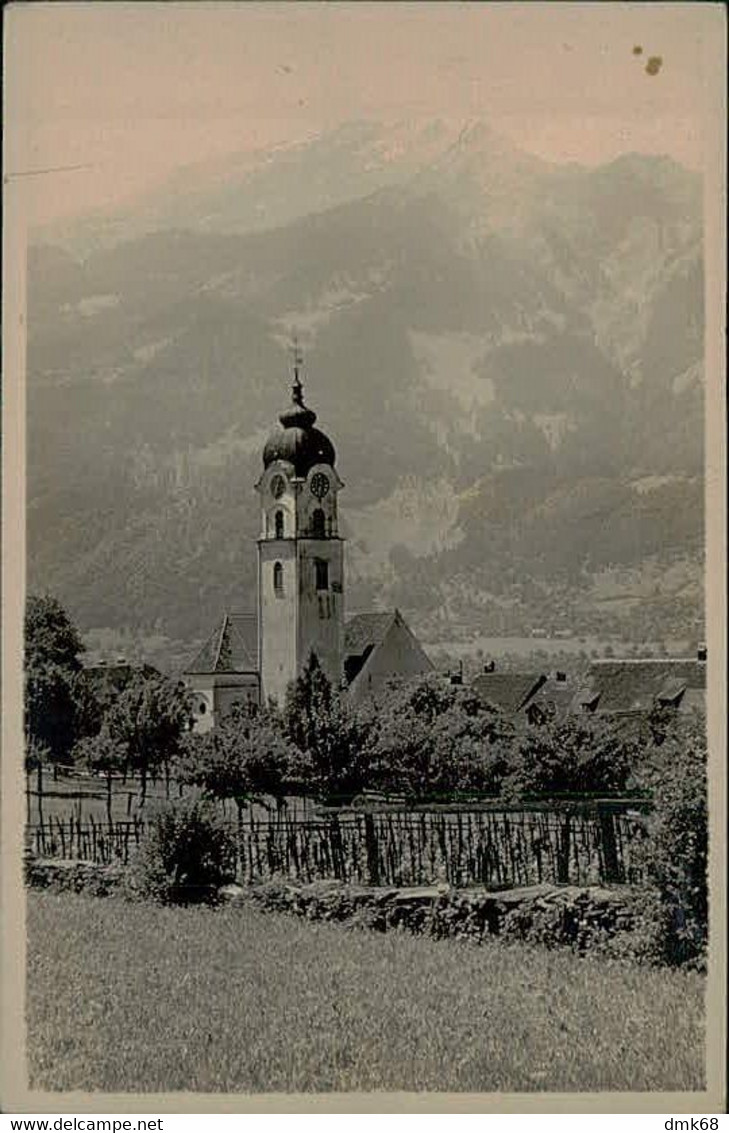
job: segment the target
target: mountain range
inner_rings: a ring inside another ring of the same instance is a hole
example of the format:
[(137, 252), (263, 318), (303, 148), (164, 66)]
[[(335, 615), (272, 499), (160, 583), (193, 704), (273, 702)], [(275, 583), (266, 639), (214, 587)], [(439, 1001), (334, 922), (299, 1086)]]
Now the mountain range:
[(623, 635), (639, 641), (703, 635), (703, 239), (701, 178), (667, 158), (628, 154), (599, 168), (549, 164), (504, 142), (486, 124), (360, 122), (269, 152), (187, 169), (122, 214), (94, 217), (35, 233), (28, 264), (28, 585), (58, 593), (82, 627), (153, 629), (181, 641), (197, 641), (224, 608), (254, 605), (257, 480), (265, 437), (288, 400), (290, 341), (296, 333), (305, 351), (305, 394), (339, 453), (350, 609), (398, 605), (430, 642), (473, 633), (567, 632)]

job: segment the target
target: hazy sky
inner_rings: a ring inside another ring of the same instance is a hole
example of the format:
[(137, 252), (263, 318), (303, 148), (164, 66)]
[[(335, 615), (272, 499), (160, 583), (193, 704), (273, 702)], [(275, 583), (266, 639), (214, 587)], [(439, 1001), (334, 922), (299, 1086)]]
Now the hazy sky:
[[(8, 173), (82, 164), (91, 168), (19, 178), (31, 223), (114, 206), (156, 184), (179, 165), (299, 138), (351, 118), (483, 118), (522, 147), (554, 161), (601, 162), (629, 150), (668, 154), (701, 168), (706, 119), (707, 51), (722, 31), (720, 5), (686, 4), (307, 3), (227, 4), (97, 4), (26, 4), (8, 10), (6, 90), (10, 130), (6, 138)], [(656, 75), (645, 72), (650, 56), (662, 58)]]

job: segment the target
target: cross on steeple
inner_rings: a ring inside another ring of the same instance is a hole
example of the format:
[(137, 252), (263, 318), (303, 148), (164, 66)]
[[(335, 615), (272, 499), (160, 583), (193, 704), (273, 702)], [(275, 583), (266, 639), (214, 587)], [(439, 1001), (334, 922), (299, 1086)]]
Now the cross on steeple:
[(292, 390), (292, 395), (294, 403), (299, 405), (303, 405), (303, 387), (300, 378), (300, 369), (304, 362), (303, 353), (300, 347), (297, 335), (294, 333), (291, 349), (294, 375), (294, 380)]

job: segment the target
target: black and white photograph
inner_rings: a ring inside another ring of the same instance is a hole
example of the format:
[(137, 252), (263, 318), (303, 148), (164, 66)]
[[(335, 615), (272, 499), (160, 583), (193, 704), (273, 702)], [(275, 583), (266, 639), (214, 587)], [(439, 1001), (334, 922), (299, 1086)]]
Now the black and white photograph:
[(726, 781), (724, 358), (726, 27), (721, 5), (696, 3), (60, 3), (10, 4), (6, 22), (4, 193), (3, 749), (4, 947), (6, 1110), (49, 1112), (83, 1096), (86, 1110), (248, 1107), (282, 1097), (356, 1113), (383, 1107), (501, 1109), (623, 1111), (724, 1112)]

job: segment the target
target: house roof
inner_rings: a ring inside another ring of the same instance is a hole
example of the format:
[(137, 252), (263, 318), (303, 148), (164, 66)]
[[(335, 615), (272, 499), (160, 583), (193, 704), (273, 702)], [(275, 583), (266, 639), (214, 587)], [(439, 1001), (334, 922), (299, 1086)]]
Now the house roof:
[(146, 663), (137, 663), (122, 661), (111, 663), (101, 661), (84, 667), (84, 675), (97, 689), (105, 685), (119, 691), (124, 686), (136, 675), (145, 677), (160, 676), (159, 670)]
[(601, 694), (590, 685), (584, 684), (580, 686), (574, 702), (575, 710), (586, 710), (593, 711), (597, 709), (598, 704)]
[(597, 711), (604, 712), (646, 711), (659, 702), (677, 703), (688, 689), (703, 691), (706, 686), (705, 664), (695, 659), (631, 659), (594, 661), (590, 668), (587, 679), (587, 691), (597, 698)]
[(578, 690), (575, 684), (569, 681), (558, 681), (553, 677), (548, 679), (540, 686), (529, 700), (529, 704), (542, 706), (552, 704), (559, 718), (566, 716), (575, 706)]
[(258, 632), (256, 615), (252, 613), (226, 613), (203, 647), (185, 670), (186, 674), (201, 674), (224, 673), (258, 672)]
[(481, 674), (473, 680), (472, 687), (484, 700), (505, 712), (512, 713), (517, 712), (526, 705), (547, 680), (546, 675), (539, 673), (522, 673), (504, 671)]
[(356, 614), (350, 617), (346, 623), (344, 633), (344, 651), (345, 657), (360, 656), (368, 649), (380, 644), (384, 639), (398, 611), (388, 611), (386, 612), (372, 612)]

